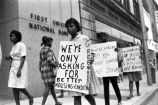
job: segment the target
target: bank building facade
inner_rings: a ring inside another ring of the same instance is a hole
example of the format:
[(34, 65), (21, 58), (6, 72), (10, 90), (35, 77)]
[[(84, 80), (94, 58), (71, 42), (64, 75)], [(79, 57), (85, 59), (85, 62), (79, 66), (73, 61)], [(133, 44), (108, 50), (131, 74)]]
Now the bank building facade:
[(2, 56), (3, 54), (2, 64), (0, 68), (0, 95), (11, 96), (12, 98), (12, 91), (8, 88), (9, 64), (4, 58), (8, 55), (11, 49), (11, 43), (9, 37), (10, 32), (13, 30), (19, 30), (22, 34), (22, 42), (26, 43), (27, 49), (27, 58), (29, 73), (29, 85), (28, 90), (35, 96), (42, 96), (44, 90), (44, 86), (39, 69), (39, 54), (41, 47), (40, 47), (42, 36), (51, 36), (54, 40), (52, 46), (52, 48), (56, 56), (58, 57), (59, 51), (59, 47), (60, 41), (66, 41), (70, 40), (70, 34), (69, 36), (65, 27), (65, 21), (71, 17), (76, 18), (80, 23), (82, 28), (81, 33), (87, 35), (90, 39), (92, 43), (97, 43), (97, 33), (103, 32), (109, 35), (109, 41), (117, 41), (123, 48), (127, 42), (132, 42), (136, 44), (141, 45), (142, 43), (142, 39), (141, 26), (139, 14), (138, 1), (136, 0), (121, 0), (123, 1), (117, 0), (0, 0), (0, 41), (2, 49)]

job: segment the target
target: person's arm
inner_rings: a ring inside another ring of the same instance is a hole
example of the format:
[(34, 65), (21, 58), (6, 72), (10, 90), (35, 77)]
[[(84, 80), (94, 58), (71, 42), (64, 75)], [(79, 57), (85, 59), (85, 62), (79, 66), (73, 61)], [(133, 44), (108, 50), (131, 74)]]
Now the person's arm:
[(47, 59), (50, 66), (51, 65), (55, 67), (58, 65), (58, 62), (54, 60), (56, 59), (52, 57), (54, 56), (53, 53), (54, 52), (48, 51), (47, 55)]
[(26, 57), (27, 56), (22, 56), (20, 61), (20, 65), (18, 69), (17, 75), (18, 79), (21, 75), (21, 70), (23, 67)]
[(20, 51), (21, 55), (20, 64), (17, 72), (17, 76), (18, 78), (21, 77), (21, 71), (25, 62), (26, 58), (26, 48), (25, 44), (22, 43), (20, 46), (20, 49), (21, 53)]

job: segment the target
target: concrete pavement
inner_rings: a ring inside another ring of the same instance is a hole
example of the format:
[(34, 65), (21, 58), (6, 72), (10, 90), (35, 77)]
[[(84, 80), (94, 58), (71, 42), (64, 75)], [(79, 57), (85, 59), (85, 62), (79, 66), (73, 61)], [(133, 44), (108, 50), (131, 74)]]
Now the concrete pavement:
[[(134, 97), (131, 99), (127, 99), (127, 97), (129, 94), (128, 80), (127, 76), (124, 76), (124, 81), (120, 83), (119, 84), (120, 89), (122, 96), (122, 101), (123, 105), (140, 105), (151, 96), (151, 94), (157, 91), (158, 93), (157, 89), (158, 91), (158, 83), (152, 85), (153, 86), (148, 86), (147, 82), (147, 78), (146, 74), (143, 74), (142, 77), (142, 81), (140, 81), (140, 90), (141, 96), (137, 96), (136, 93), (135, 83), (134, 86)], [(59, 98), (59, 101), (63, 103), (63, 105), (73, 105), (74, 100), (73, 99), (72, 97), (67, 94), (67, 92), (65, 92), (65, 97), (63, 98)], [(117, 99), (114, 91), (112, 86), (110, 84), (110, 101), (111, 105), (117, 105)], [(101, 95), (100, 93), (97, 97), (96, 95), (95, 98), (97, 105), (105, 105), (104, 100), (103, 91)], [(54, 101), (51, 95), (49, 95), (47, 100), (46, 105), (55, 105)], [(34, 98), (34, 104), (32, 105), (41, 105), (42, 99), (42, 97), (36, 97), (38, 98)], [(85, 98), (83, 96), (82, 98), (82, 105), (89, 105), (89, 104)], [(21, 100), (21, 105), (28, 105), (28, 100)], [(3, 105), (15, 105), (15, 103), (12, 99), (11, 103), (7, 104), (0, 104)], [(157, 73), (157, 78), (158, 76), (158, 71)], [(158, 78), (157, 81), (158, 82)], [(155, 105), (154, 103), (153, 105)], [(57, 95), (58, 97), (58, 94)]]

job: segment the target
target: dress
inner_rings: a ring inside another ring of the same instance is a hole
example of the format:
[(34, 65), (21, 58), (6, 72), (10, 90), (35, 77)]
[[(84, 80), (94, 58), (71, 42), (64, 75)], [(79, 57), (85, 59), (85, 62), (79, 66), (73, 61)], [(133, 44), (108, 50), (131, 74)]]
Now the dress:
[[(55, 59), (53, 55), (54, 55), (52, 50), (50, 49), (51, 48), (46, 46), (42, 48), (40, 52), (40, 63), (39, 64), (40, 68), (41, 76), (43, 80), (45, 85), (54, 85), (55, 81), (56, 74), (55, 74), (54, 70), (55, 70), (53, 66), (52, 65), (54, 62), (55, 64)], [(53, 56), (48, 56), (48, 54), (49, 53)]]
[(141, 72), (129, 72), (127, 73), (129, 81), (138, 81), (142, 80), (142, 77)]
[(101, 93), (102, 91), (101, 84), (100, 86), (99, 80), (95, 73), (93, 66), (94, 65), (91, 65), (90, 70), (90, 79), (89, 90), (89, 94), (91, 94), (92, 95)]
[(26, 59), (23, 66), (21, 70), (21, 77), (19, 78), (18, 79), (16, 75), (20, 64), (21, 58), (22, 56), (26, 56), (26, 47), (24, 43), (20, 42), (19, 42), (13, 46), (11, 51), (10, 54), (11, 58), (12, 56), (12, 61), (10, 71), (8, 85), (8, 87), (15, 88), (26, 88), (28, 85), (28, 69)]

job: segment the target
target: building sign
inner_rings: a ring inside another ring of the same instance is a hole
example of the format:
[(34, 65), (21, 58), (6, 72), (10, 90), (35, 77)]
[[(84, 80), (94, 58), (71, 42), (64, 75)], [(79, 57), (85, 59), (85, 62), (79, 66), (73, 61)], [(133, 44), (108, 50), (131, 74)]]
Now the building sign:
[(156, 52), (158, 52), (158, 43), (154, 42), (156, 41), (150, 40), (148, 42), (147, 40), (148, 49), (152, 50)]
[(49, 26), (50, 25), (46, 25), (44, 24), (48, 24), (48, 18), (46, 17), (31, 13), (30, 15), (30, 19), (34, 21), (36, 21), (36, 23), (32, 22), (29, 23), (29, 28), (40, 31), (44, 32), (48, 32), (52, 34), (56, 34), (63, 35), (67, 36), (68, 34), (65, 27), (65, 24), (61, 22), (54, 20), (51, 21), (51, 25)]
[(130, 47), (122, 48), (121, 52), (122, 50), (123, 62), (122, 64), (123, 68), (123, 72), (131, 72), (142, 71), (142, 62), (140, 58), (140, 50), (139, 46), (133, 46), (135, 47)]
[(117, 52), (113, 50), (116, 48), (116, 42), (106, 42), (108, 43), (94, 44), (92, 46), (92, 52), (96, 53), (95, 54), (95, 58), (93, 59), (95, 59), (93, 63), (94, 70), (96, 73), (97, 77), (105, 77), (118, 76), (119, 74), (118, 70), (117, 67), (118, 69), (117, 53)]
[(68, 90), (71, 91), (75, 91), (88, 94), (88, 88), (87, 84), (89, 84), (89, 77), (87, 77), (91, 75), (87, 75), (87, 66), (88, 66), (91, 64), (89, 63), (91, 58), (90, 55), (91, 55), (90, 48), (90, 43), (86, 43), (91, 41), (61, 41), (60, 46), (59, 57), (58, 61), (59, 61), (58, 71), (57, 72), (56, 83), (55, 88), (58, 89)]

